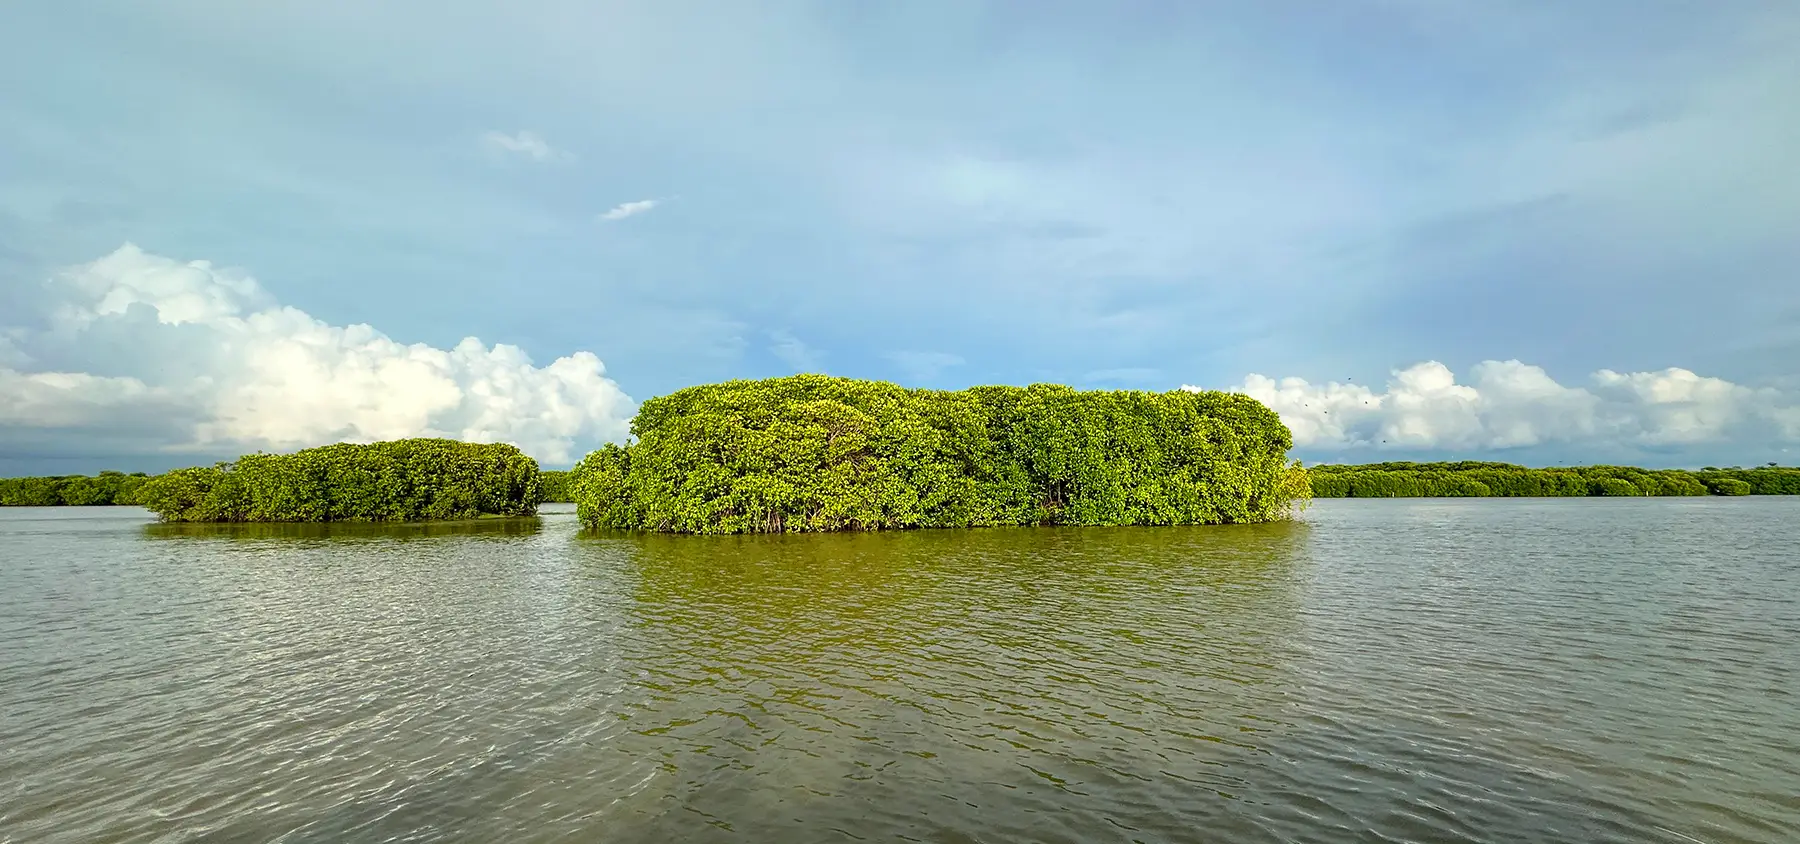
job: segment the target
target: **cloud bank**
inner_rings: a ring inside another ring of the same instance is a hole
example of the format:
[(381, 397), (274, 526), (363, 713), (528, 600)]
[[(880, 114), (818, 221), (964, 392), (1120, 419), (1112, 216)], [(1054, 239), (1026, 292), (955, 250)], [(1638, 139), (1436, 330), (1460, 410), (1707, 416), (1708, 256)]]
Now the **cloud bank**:
[(1447, 366), (1433, 360), (1395, 371), (1383, 390), (1347, 382), (1312, 383), (1300, 378), (1274, 379), (1255, 373), (1230, 390), (1250, 395), (1274, 409), (1293, 432), (1297, 448), (1325, 451), (1367, 448), (1391, 450), (1503, 450), (1555, 444), (1663, 449), (1725, 443), (1759, 444), (1800, 442), (1800, 398), (1774, 389), (1748, 387), (1679, 368), (1625, 374), (1603, 369), (1593, 374), (1588, 386), (1564, 386), (1538, 367), (1515, 360), (1489, 361), (1473, 366), (1470, 383), (1460, 384)]
[(634, 406), (593, 354), (579, 351), (540, 368), (518, 347), (466, 338), (450, 349), (397, 342), (369, 325), (332, 326), (278, 302), (251, 277), (201, 261), (181, 262), (127, 244), (105, 258), (58, 273), (46, 287), (41, 325), (5, 327), (0, 366), (0, 439), (18, 451), (61, 431), (63, 440), (90, 435), (126, 451), (221, 453), (265, 448), (289, 449), (339, 441), (371, 441), (423, 435), (513, 443), (547, 464), (567, 463), (603, 440), (623, 440)]

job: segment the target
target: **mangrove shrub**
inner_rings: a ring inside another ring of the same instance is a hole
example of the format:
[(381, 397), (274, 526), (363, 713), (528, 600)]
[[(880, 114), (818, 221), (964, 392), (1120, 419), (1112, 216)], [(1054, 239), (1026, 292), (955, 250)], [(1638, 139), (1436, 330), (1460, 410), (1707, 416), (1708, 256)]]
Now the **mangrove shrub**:
[(380, 522), (464, 519), (488, 515), (524, 516), (534, 514), (541, 495), (537, 462), (510, 445), (465, 443), (441, 439), (411, 439), (367, 444), (337, 444), (286, 454), (254, 454), (212, 467), (180, 469), (149, 479), (140, 492), (141, 503), (169, 522)]
[(960, 391), (909, 389), (885, 382), (802, 375), (769, 380), (742, 380), (689, 388), (644, 403), (632, 424), (633, 444), (597, 449), (575, 468), (571, 483), (580, 518), (586, 526), (691, 533), (789, 532), (1040, 524), (1081, 525), (1154, 525), (1259, 522), (1282, 518), (1310, 495), (1303, 472), (1285, 458), (1292, 435), (1271, 410), (1248, 396), (1214, 392), (1078, 391), (1064, 386), (978, 387)]

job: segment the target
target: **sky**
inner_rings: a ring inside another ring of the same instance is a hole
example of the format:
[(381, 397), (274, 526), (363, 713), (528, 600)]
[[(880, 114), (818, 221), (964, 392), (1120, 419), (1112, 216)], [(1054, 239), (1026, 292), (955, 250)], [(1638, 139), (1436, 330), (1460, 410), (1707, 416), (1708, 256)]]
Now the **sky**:
[(1316, 463), (1439, 458), (1667, 466), (1793, 464), (1800, 455), (1800, 95), (1800, 5), (1786, 0), (1514, 2), (1510, 0), (709, 2), (165, 0), (157, 3), (71, 1), (0, 6), (0, 446), (0, 474), (159, 469), (337, 441), (432, 435), (514, 442), (551, 467), (626, 435), (636, 403), (695, 383), (809, 371), (935, 388), (1053, 382), (1088, 388), (1239, 390), (1271, 404), (1296, 433), (1296, 456)]

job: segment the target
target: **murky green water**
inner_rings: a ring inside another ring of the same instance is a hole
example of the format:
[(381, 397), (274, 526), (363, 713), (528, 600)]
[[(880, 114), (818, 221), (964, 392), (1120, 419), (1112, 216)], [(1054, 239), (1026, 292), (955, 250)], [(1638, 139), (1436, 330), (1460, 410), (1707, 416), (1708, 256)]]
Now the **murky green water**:
[(1322, 501), (1301, 525), (1183, 529), (1035, 529), (761, 538), (579, 538), (572, 516), (427, 528), (164, 528), (132, 509), (0, 510), (0, 842), (820, 841), (1797, 842), (1800, 824), (1800, 499)]

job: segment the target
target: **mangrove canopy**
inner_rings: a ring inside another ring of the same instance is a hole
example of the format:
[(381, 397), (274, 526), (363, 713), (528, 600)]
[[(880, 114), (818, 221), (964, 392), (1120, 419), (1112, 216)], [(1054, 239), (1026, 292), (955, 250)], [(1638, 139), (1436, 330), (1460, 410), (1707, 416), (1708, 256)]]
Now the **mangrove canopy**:
[(440, 439), (412, 439), (366, 444), (337, 444), (285, 454), (254, 454), (212, 467), (176, 470), (150, 479), (139, 491), (140, 502), (168, 522), (397, 522), (478, 518), (491, 515), (518, 516), (533, 515), (541, 498), (538, 464), (512, 445), (466, 443)]
[(1261, 522), (1284, 518), (1309, 495), (1304, 473), (1286, 458), (1292, 435), (1271, 410), (1248, 396), (1216, 392), (1081, 391), (1054, 385), (976, 387), (960, 391), (908, 389), (891, 383), (803, 375), (692, 387), (644, 403), (632, 424), (633, 443), (593, 451), (573, 472), (571, 484), (580, 519), (588, 527), (691, 533), (787, 532), (1013, 525), (1158, 525)]

